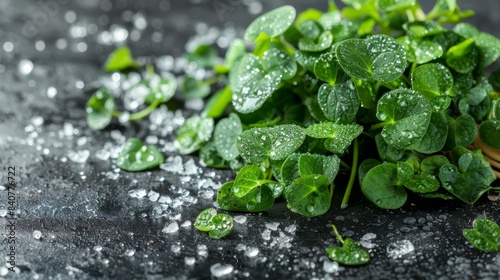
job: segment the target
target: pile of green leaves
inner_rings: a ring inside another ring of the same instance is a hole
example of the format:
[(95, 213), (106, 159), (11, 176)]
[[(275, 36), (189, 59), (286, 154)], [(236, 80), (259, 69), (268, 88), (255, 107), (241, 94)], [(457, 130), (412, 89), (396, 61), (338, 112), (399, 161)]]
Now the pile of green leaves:
[[(210, 167), (239, 169), (236, 180), (223, 184), (216, 200), (223, 210), (252, 212), (263, 211), (273, 206), (274, 200), (284, 196), (291, 211), (307, 216), (317, 216), (326, 213), (330, 207), (339, 170), (347, 171), (346, 186), (341, 207), (346, 207), (352, 187), (360, 184), (362, 193), (377, 206), (387, 209), (399, 208), (405, 204), (409, 193), (431, 199), (459, 199), (469, 204), (475, 203), (491, 186), (496, 177), (480, 150), (469, 149), (478, 134), (486, 145), (497, 147), (500, 142), (500, 105), (498, 101), (500, 88), (500, 69), (488, 77), (483, 70), (500, 58), (500, 40), (460, 20), (471, 15), (471, 11), (461, 11), (454, 0), (439, 0), (429, 13), (425, 14), (416, 0), (343, 0), (346, 7), (341, 10), (331, 1), (327, 12), (310, 9), (298, 15), (292, 6), (284, 6), (271, 11), (254, 20), (246, 30), (244, 38), (235, 40), (228, 50), (223, 64), (214, 66), (218, 81), (226, 81), (226, 86), (211, 96), (201, 114), (191, 117), (179, 130), (175, 145), (182, 154), (199, 150), (201, 159)], [(190, 57), (208, 62), (213, 53), (204, 46)], [(186, 92), (206, 86), (208, 82), (187, 80)]]

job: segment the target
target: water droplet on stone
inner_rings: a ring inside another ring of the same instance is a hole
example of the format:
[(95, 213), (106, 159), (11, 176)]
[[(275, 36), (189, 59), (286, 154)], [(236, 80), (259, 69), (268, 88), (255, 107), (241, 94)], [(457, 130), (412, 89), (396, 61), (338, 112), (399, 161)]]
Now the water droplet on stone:
[(32, 234), (34, 239), (37, 239), (38, 240), (42, 238), (42, 232), (38, 230), (34, 230)]
[(227, 276), (233, 272), (234, 268), (231, 264), (222, 264), (218, 263), (216, 264), (215, 264), (210, 267), (210, 271), (212, 275), (213, 276), (218, 278), (221, 277)]

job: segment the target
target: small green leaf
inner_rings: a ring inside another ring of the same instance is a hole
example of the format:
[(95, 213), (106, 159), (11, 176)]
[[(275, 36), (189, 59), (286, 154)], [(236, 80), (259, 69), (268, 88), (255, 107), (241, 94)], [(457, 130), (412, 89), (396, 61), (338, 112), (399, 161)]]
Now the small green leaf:
[(300, 177), (305, 177), (311, 175), (324, 175), (328, 179), (329, 183), (333, 182), (338, 173), (340, 165), (340, 159), (335, 155), (327, 156), (323, 155), (309, 154), (301, 154), (298, 163)]
[(197, 217), (195, 221), (194, 226), (197, 230), (208, 232), (212, 230), (214, 226), (212, 220), (217, 214), (217, 210), (213, 208), (209, 208), (204, 210), (197, 216)]
[(113, 51), (108, 57), (104, 65), (104, 70), (107, 72), (121, 71), (125, 71), (129, 69), (136, 69), (140, 66), (132, 57), (130, 49), (126, 46), (122, 46)]
[(268, 12), (262, 15), (253, 21), (248, 27), (245, 32), (244, 36), (246, 40), (254, 42), (258, 38), (261, 33), (265, 33), (272, 38), (280, 35), (284, 33), (293, 23), (295, 19), (296, 15), (296, 11), (294, 7), (287, 5), (281, 7)]
[(364, 39), (348, 39), (343, 41), (338, 44), (335, 50), (338, 61), (340, 65), (346, 73), (357, 79), (366, 80), (374, 79), (378, 81), (389, 83), (399, 78), (406, 68), (406, 54), (402, 45), (391, 37), (386, 35), (374, 35)]
[(322, 175), (309, 175), (309, 176), (298, 178), (290, 185), (285, 188), (284, 194), (288, 204), (289, 209), (293, 212), (306, 216), (311, 217), (322, 215), (326, 213), (330, 208), (331, 200), (328, 187), (329, 185), (328, 179)]
[(201, 114), (202, 117), (216, 118), (221, 117), (224, 113), (227, 107), (232, 101), (232, 93), (230, 87), (226, 85), (226, 87), (218, 91), (212, 96), (210, 98), (207, 102)]
[(287, 186), (291, 184), (296, 179), (301, 177), (299, 169), (299, 160), (301, 155), (296, 153), (294, 153), (287, 157), (287, 158), (283, 163), (281, 167), (281, 178), (284, 185)]
[(414, 8), (419, 3), (414, 0), (376, 0), (376, 4), (378, 8), (382, 11), (387, 12), (392, 12)]
[(231, 233), (233, 226), (233, 221), (232, 217), (226, 214), (216, 214), (212, 219), (213, 228), (209, 232), (209, 236), (214, 239), (219, 239), (228, 235)]
[(470, 115), (464, 114), (455, 119), (449, 116), (446, 116), (449, 127), (446, 142), (444, 149), (446, 150), (450, 150), (455, 147), (459, 146), (463, 146), (465, 147), (471, 144), (474, 140), (476, 136), (477, 129), (475, 121)]
[(449, 48), (449, 49), (446, 53), (446, 62), (449, 67), (456, 71), (460, 73), (466, 73), (471, 72), (477, 67), (478, 63), (479, 52), (478, 51), (474, 44), (474, 40), (471, 38), (469, 38)]
[(352, 122), (355, 118), (360, 106), (360, 101), (356, 90), (352, 81), (345, 82), (347, 83), (333, 85), (327, 84), (323, 84), (320, 88), (318, 94), (318, 103), (326, 118), (337, 123), (343, 123), (347, 124)]
[(246, 49), (245, 42), (239, 38), (235, 38), (228, 49), (226, 53), (225, 59), (225, 63), (226, 67), (231, 68), (237, 60), (238, 60), (246, 54)]
[(87, 123), (91, 129), (96, 130), (100, 130), (106, 127), (110, 123), (112, 119), (112, 115), (115, 108), (115, 101), (114, 97), (110, 91), (105, 88), (101, 88), (93, 94), (86, 104), (86, 115)]
[(306, 130), (306, 134), (309, 136), (314, 138), (325, 139), (325, 148), (332, 152), (340, 154), (344, 152), (346, 148), (350, 145), (352, 141), (358, 137), (363, 131), (363, 127), (359, 125), (355, 124), (349, 125), (338, 124), (330, 122), (325, 122), (323, 123), (316, 124), (309, 126)]
[(421, 167), (422, 171), (430, 173), (434, 173), (440, 169), (442, 165), (448, 164), (450, 163), (448, 159), (444, 156), (440, 155), (435, 155), (426, 158), (422, 160), (421, 165)]
[(375, 140), (377, 148), (377, 150), (381, 160), (393, 163), (395, 163), (401, 159), (404, 155), (405, 151), (404, 149), (395, 148), (395, 147), (389, 145), (384, 139), (380, 133), (375, 136)]
[(490, 185), (496, 178), (488, 162), (483, 157), (480, 151), (472, 152), (473, 151), (468, 151), (461, 155), (458, 161), (458, 167), (451, 164), (443, 165), (440, 170), (439, 176), (444, 188), (463, 201), (469, 204), (474, 204), (480, 197), (485, 192), (490, 189)]
[(320, 25), (314, 20), (304, 20), (297, 24), (297, 28), (299, 32), (303, 35), (303, 37), (315, 40), (316, 39), (320, 36), (323, 30), (322, 29)]
[(149, 92), (144, 99), (147, 104), (151, 104), (160, 99), (162, 104), (170, 100), (174, 95), (177, 89), (177, 83), (175, 78), (163, 78), (158, 75), (152, 75), (147, 78), (136, 86), (144, 86)]
[(276, 71), (280, 73), (285, 80), (290, 79), (294, 77), (297, 71), (297, 64), (292, 56), (291, 56), (284, 50), (276, 44), (271, 44), (268, 50), (265, 51), (262, 58), (262, 66), (265, 71), (270, 72)]
[(482, 142), (483, 142), (487, 145), (495, 149), (500, 149), (500, 120), (496, 119), (490, 119), (492, 120), (487, 120), (481, 123), (480, 127), (479, 128), (479, 137), (480, 137)]
[(440, 186), (440, 183), (434, 175), (427, 173), (419, 173), (415, 174), (414, 170), (410, 164), (406, 162), (397, 162), (397, 168), (398, 180), (407, 188), (414, 192), (419, 193), (431, 193), (437, 191)]
[(202, 45), (197, 46), (195, 50), (191, 53), (186, 54), (186, 58), (191, 62), (193, 62), (202, 67), (208, 68), (213, 66), (214, 65), (217, 58), (218, 57), (216, 49), (211, 45), (202, 44)]
[(453, 77), (451, 73), (448, 68), (440, 64), (436, 63), (432, 63), (419, 66), (413, 71), (411, 76), (412, 86), (413, 89), (419, 92), (430, 101), (439, 96), (446, 95), (447, 91), (452, 87), (453, 83)]
[(239, 118), (235, 113), (231, 113), (229, 117), (220, 120), (215, 127), (214, 134), (214, 141), (218, 152), (224, 160), (230, 161), (238, 157), (239, 155), (238, 149), (236, 147), (236, 140), (239, 135), (242, 131), (242, 127), (241, 122)]
[(268, 185), (261, 185), (250, 190), (247, 194), (242, 197), (239, 197), (235, 195), (233, 190), (234, 186), (234, 182), (227, 182), (222, 185), (218, 192), (217, 199), (217, 203), (221, 209), (229, 211), (256, 212), (264, 211), (270, 208), (274, 203), (274, 198), (272, 190), (270, 189)]
[(207, 96), (210, 92), (210, 86), (202, 81), (199, 81), (193, 77), (189, 76), (186, 76), (183, 81), (182, 86), (181, 84), (181, 89), (184, 95), (188, 98), (203, 98)]
[(377, 118), (387, 124), (383, 129), (381, 134), (386, 142), (395, 148), (404, 149), (420, 141), (427, 131), (431, 117), (431, 108), (429, 103), (420, 93), (407, 89), (397, 89), (384, 94), (378, 103), (377, 110)]
[(372, 168), (366, 175), (361, 185), (362, 192), (369, 200), (379, 207), (385, 209), (396, 209), (402, 207), (405, 203), (407, 199), (407, 194), (404, 188), (398, 180), (397, 165), (390, 163), (385, 163)]
[(211, 138), (214, 127), (214, 120), (211, 118), (203, 118), (199, 116), (195, 115), (187, 119), (183, 125), (177, 130), (177, 137), (174, 142), (175, 148), (182, 154), (189, 154), (199, 149), (203, 143), (207, 142)]
[(164, 162), (164, 157), (162, 153), (154, 146), (144, 146), (141, 140), (135, 138), (131, 138), (127, 140), (121, 153), (118, 157), (116, 163), (118, 167), (124, 170), (129, 171), (140, 171), (152, 169), (157, 167)]
[(297, 125), (290, 124), (267, 128), (253, 128), (242, 132), (237, 140), (236, 146), (241, 156), (250, 163), (261, 163), (267, 159), (278, 160), (284, 159), (300, 147), (305, 138), (304, 129)]
[(330, 259), (344, 265), (362, 265), (368, 263), (370, 259), (369, 253), (360, 246), (353, 240), (349, 238), (343, 239), (338, 232), (335, 226), (332, 225), (334, 231), (337, 238), (343, 245), (342, 247), (332, 247), (325, 249)]
[(413, 22), (408, 22), (403, 25), (403, 27), (406, 31), (408, 36), (413, 37), (419, 38), (423, 37), (430, 36), (442, 33), (447, 30), (439, 24), (433, 21), (411, 21)]
[(376, 166), (380, 165), (381, 163), (380, 161), (372, 158), (371, 159), (367, 159), (362, 162), (358, 169), (358, 182), (363, 182), (365, 177), (369, 170), (370, 170)]
[(278, 71), (273, 71), (269, 73), (264, 71), (258, 57), (252, 54), (246, 54), (232, 70), (230, 74), (230, 86), (233, 92), (233, 105), (236, 111), (243, 113), (250, 113), (258, 110), (277, 88), (282, 78), (282, 74)]
[(459, 23), (454, 27), (453, 31), (462, 36), (466, 38), (473, 38), (475, 45), (479, 48), (481, 56), (481, 65), (483, 68), (488, 66), (497, 60), (500, 56), (500, 39), (487, 33), (481, 32), (475, 27), (468, 23)]
[(298, 64), (308, 71), (313, 72), (317, 61), (318, 61), (321, 54), (322, 53), (312, 52), (302, 52), (298, 50), (297, 50), (294, 55), (295, 58)]
[(339, 66), (334, 54), (329, 52), (327, 52), (322, 54), (318, 59), (314, 65), (314, 74), (321, 80), (333, 85), (335, 84), (337, 77), (337, 73)]
[(500, 251), (500, 228), (494, 221), (487, 219), (483, 218), (479, 218), (474, 220), (472, 229), (464, 229), (463, 232), (465, 238), (476, 248), (482, 251), (487, 253), (491, 253)]
[(448, 131), (448, 124), (446, 116), (444, 113), (439, 113), (433, 112), (426, 132), (422, 138), (414, 147), (415, 150), (421, 153), (427, 154), (431, 154), (442, 150), (446, 142)]
[(303, 51), (316, 52), (320, 52), (330, 48), (333, 42), (333, 36), (331, 32), (329, 31), (325, 31), (324, 30), (318, 38), (319, 39), (304, 38), (300, 39), (298, 45), (300, 50)]

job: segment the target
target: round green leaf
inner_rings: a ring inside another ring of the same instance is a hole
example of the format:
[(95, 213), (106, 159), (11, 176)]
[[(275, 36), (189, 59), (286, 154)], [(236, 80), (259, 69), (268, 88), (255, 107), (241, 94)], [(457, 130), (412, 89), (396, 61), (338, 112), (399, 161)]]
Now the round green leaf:
[(254, 212), (259, 212), (264, 211), (270, 208), (274, 203), (274, 198), (272, 190), (266, 185), (259, 186), (252, 189), (242, 197), (239, 197), (235, 195), (233, 190), (234, 182), (227, 182), (222, 185), (218, 192), (217, 199), (217, 203), (221, 209), (229, 211)]
[(406, 150), (402, 149), (396, 148), (387, 144), (387, 143), (384, 139), (380, 133), (375, 136), (375, 141), (377, 149), (379, 155), (381, 160), (393, 163), (395, 163), (401, 159), (404, 155)]
[(233, 226), (233, 221), (232, 217), (226, 214), (216, 214), (212, 219), (213, 228), (209, 231), (209, 235), (211, 238), (218, 239), (226, 236), (230, 234), (232, 230)]
[(413, 71), (411, 76), (412, 88), (420, 93), (430, 101), (434, 99), (435, 97), (445, 95), (448, 90), (452, 87), (453, 83), (453, 77), (451, 73), (448, 68), (440, 64), (436, 63), (426, 64), (419, 66)]
[(484, 252), (491, 253), (495, 252), (500, 251), (500, 227), (494, 222), (490, 220), (482, 218), (479, 218), (473, 221), (473, 229), (464, 229), (463, 233), (466, 239), (476, 248)]
[(380, 165), (382, 163), (378, 160), (370, 158), (363, 161), (360, 165), (358, 169), (358, 182), (363, 182), (365, 177), (369, 170), (370, 170), (376, 166)]
[(278, 71), (274, 71), (267, 73), (264, 71), (258, 57), (252, 54), (246, 54), (233, 69), (230, 74), (230, 86), (233, 92), (233, 98), (232, 102), (235, 110), (241, 113), (250, 113), (258, 110), (277, 88), (282, 78), (282, 74)]
[(194, 227), (201, 231), (207, 231), (205, 232), (211, 231), (214, 227), (212, 220), (217, 213), (216, 209), (212, 208), (208, 208), (208, 209), (203, 210), (197, 217), (194, 224)]
[(448, 129), (448, 133), (444, 149), (446, 150), (450, 150), (457, 146), (461, 146), (465, 147), (471, 144), (474, 140), (476, 136), (477, 128), (475, 120), (469, 115), (464, 114), (455, 119), (451, 117), (446, 115), (447, 120), (449, 128)]
[(162, 104), (170, 100), (174, 95), (177, 89), (177, 83), (175, 78), (163, 78), (158, 75), (153, 75), (147, 79), (142, 81), (139, 85), (145, 86), (149, 91), (145, 98), (146, 103), (151, 104), (160, 99)]
[(434, 172), (439, 170), (443, 165), (448, 164), (450, 163), (448, 159), (444, 156), (440, 155), (435, 155), (426, 158), (422, 160), (421, 165), (421, 167), (422, 171), (430, 173), (434, 173)]
[(280, 35), (284, 33), (293, 23), (295, 19), (296, 15), (296, 11), (294, 7), (287, 5), (281, 7), (268, 12), (262, 15), (253, 21), (248, 27), (245, 32), (244, 36), (246, 40), (254, 42), (258, 38), (261, 33), (265, 33), (272, 38)]
[(95, 92), (91, 97), (86, 104), (86, 115), (87, 123), (91, 129), (95, 130), (99, 130), (104, 128), (111, 122), (112, 118), (112, 114), (115, 108), (115, 101), (114, 97), (110, 91), (106, 88), (102, 88)]
[(305, 177), (311, 175), (324, 175), (328, 179), (329, 183), (333, 182), (338, 173), (340, 166), (340, 160), (338, 156), (334, 155), (329, 156), (313, 154), (301, 154), (298, 163), (300, 177)]
[(348, 39), (343, 41), (338, 44), (335, 50), (338, 61), (340, 65), (346, 73), (357, 79), (365, 80), (374, 79), (378, 81), (389, 83), (399, 78), (406, 68), (406, 54), (403, 46), (390, 36), (384, 35), (374, 35), (364, 39)]
[(449, 67), (456, 71), (460, 73), (468, 73), (473, 71), (477, 67), (478, 63), (479, 53), (477, 49), (474, 44), (474, 39), (470, 38), (462, 42), (449, 48), (449, 49), (446, 53), (446, 62)]
[(162, 153), (154, 146), (144, 146), (141, 140), (134, 138), (130, 138), (126, 143), (121, 153), (118, 157), (116, 163), (118, 167), (124, 170), (129, 171), (140, 171), (152, 169), (157, 167), (164, 162), (164, 157)]
[(233, 66), (236, 61), (246, 54), (246, 49), (245, 42), (239, 38), (235, 38), (228, 49), (226, 53), (225, 60), (225, 64), (229, 69)]
[(217, 151), (221, 157), (225, 160), (229, 161), (234, 159), (238, 157), (239, 153), (236, 147), (236, 140), (238, 136), (242, 131), (242, 127), (241, 122), (239, 118), (235, 113), (231, 113), (229, 117), (220, 120), (215, 127), (214, 134), (214, 140), (216, 147)]
[(372, 202), (379, 207), (385, 209), (396, 209), (403, 206), (407, 199), (407, 194), (403, 186), (399, 183), (397, 173), (397, 164), (387, 163), (385, 164), (381, 164), (369, 170), (363, 181), (361, 187), (363, 194)]
[(321, 34), (323, 30), (321, 26), (315, 20), (311, 20), (307, 19), (300, 22), (297, 27), (298, 31), (306, 38), (309, 38), (314, 40), (318, 38)]
[(291, 185), (286, 187), (284, 193), (286, 200), (291, 211), (305, 216), (312, 217), (322, 215), (326, 213), (330, 207), (331, 199), (328, 186), (329, 184), (328, 179), (322, 175), (311, 175), (299, 178), (294, 181)]
[(130, 69), (135, 69), (140, 66), (132, 57), (130, 49), (126, 46), (122, 46), (113, 51), (108, 57), (104, 65), (104, 70), (108, 72), (120, 71), (124, 71)]
[(480, 127), (479, 128), (479, 135), (482, 141), (487, 145), (491, 147), (496, 149), (500, 149), (500, 120), (496, 120), (491, 119), (493, 120), (487, 120), (481, 123)]
[(281, 176), (283, 184), (287, 186), (291, 184), (296, 179), (301, 177), (299, 169), (299, 165), (300, 154), (295, 153), (288, 156), (288, 157), (283, 163), (282, 167), (281, 168)]
[(267, 72), (271, 72), (275, 71), (280, 73), (285, 80), (290, 79), (294, 77), (297, 71), (297, 64), (295, 61), (295, 59), (282, 49), (275, 44), (271, 44), (269, 49), (264, 52), (262, 59), (262, 65), (263, 69)]
[(320, 52), (330, 48), (333, 42), (333, 36), (331, 32), (329, 31), (324, 31), (317, 39), (305, 38), (300, 39), (298, 45), (300, 50), (303, 51), (316, 52)]
[(318, 103), (326, 118), (337, 123), (351, 123), (355, 118), (360, 106), (360, 101), (356, 90), (352, 82), (350, 81), (345, 83), (336, 85), (322, 84), (318, 93)]
[(321, 54), (321, 55), (314, 65), (314, 73), (317, 77), (317, 78), (330, 84), (334, 85), (336, 81), (338, 68), (339, 66), (334, 54), (329, 52)]
[(174, 145), (177, 150), (182, 154), (188, 154), (193, 152), (199, 149), (203, 143), (209, 141), (212, 135), (214, 128), (214, 120), (211, 118), (202, 118), (199, 116), (195, 115), (186, 120), (184, 124), (177, 130), (177, 137), (174, 141)]
[(383, 129), (381, 133), (384, 139), (389, 145), (400, 149), (404, 149), (418, 142), (426, 133), (431, 117), (431, 108), (429, 103), (420, 93), (407, 89), (397, 89), (384, 94), (378, 103), (377, 110), (377, 118), (387, 124)]
[(361, 134), (363, 130), (362, 126), (356, 124), (352, 124), (346, 125), (329, 122), (322, 123), (316, 124), (309, 126), (306, 130), (306, 134), (311, 137), (316, 138), (322, 139), (326, 139), (324, 144), (326, 149), (334, 153), (342, 154), (350, 144), (355, 139)]
[(446, 117), (444, 113), (439, 113), (433, 112), (426, 132), (420, 141), (416, 145), (414, 148), (418, 152), (426, 154), (431, 154), (442, 150), (446, 142), (448, 131), (448, 123)]

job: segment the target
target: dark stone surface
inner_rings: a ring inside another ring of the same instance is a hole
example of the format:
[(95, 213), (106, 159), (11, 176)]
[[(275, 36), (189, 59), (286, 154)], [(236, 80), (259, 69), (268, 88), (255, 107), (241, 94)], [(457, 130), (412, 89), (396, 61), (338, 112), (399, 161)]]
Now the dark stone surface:
[[(234, 27), (239, 32), (255, 17), (247, 12), (248, 6), (238, 1), (201, 1), (200, 5), (182, 1), (117, 1), (106, 11), (110, 1), (25, 1), (9, 0), (0, 3), (0, 184), (8, 185), (8, 167), (15, 167), (17, 213), (16, 244), (16, 264), (19, 271), (2, 276), (8, 279), (211, 279), (210, 267), (217, 263), (233, 265), (235, 271), (226, 278), (273, 279), (500, 279), (500, 255), (482, 253), (472, 248), (462, 236), (461, 229), (470, 227), (475, 217), (499, 218), (499, 204), (483, 198), (475, 205), (412, 198), (402, 209), (391, 211), (381, 210), (372, 205), (355, 189), (348, 209), (339, 210), (343, 182), (338, 183), (334, 204), (329, 212), (321, 217), (310, 219), (289, 212), (281, 200), (268, 212), (256, 214), (229, 213), (233, 216), (246, 216), (245, 224), (236, 223), (232, 234), (223, 240), (214, 240), (190, 226), (180, 227), (178, 233), (168, 234), (160, 232), (166, 224), (176, 220), (180, 225), (187, 221), (193, 222), (198, 212), (212, 205), (213, 199), (204, 198), (199, 192), (212, 188), (234, 176), (230, 171), (203, 168), (195, 175), (180, 175), (162, 170), (134, 173), (115, 171), (114, 159), (101, 160), (95, 154), (109, 142), (109, 147), (118, 147), (125, 137), (160, 135), (160, 145), (169, 157), (177, 154), (167, 149), (174, 133), (163, 136), (158, 132), (148, 129), (148, 121), (124, 125), (116, 123), (102, 132), (90, 131), (85, 122), (84, 104), (104, 73), (99, 69), (105, 57), (115, 46), (99, 44), (95, 33), (76, 39), (70, 36), (72, 11), (77, 16), (76, 22), (88, 26), (94, 22), (97, 35), (118, 23), (132, 31), (132, 23), (125, 19), (139, 10), (145, 15), (149, 25), (141, 34), (141, 40), (128, 42), (137, 56), (181, 55), (189, 35), (193, 35), (198, 22), (206, 22), (207, 26)], [(324, 264), (335, 265), (328, 261), (324, 248), (337, 244), (330, 226), (334, 222), (343, 235), (359, 241), (367, 233), (376, 234), (365, 245), (374, 246), (370, 251), (372, 261), (366, 266), (333, 268), (335, 272), (324, 271)], [(498, 27), (500, 6), (498, 1), (463, 1), (461, 7), (475, 9), (478, 13), (471, 21), (482, 29), (500, 36)], [(197, 199), (196, 203), (175, 208), (171, 204), (162, 217), (155, 217), (154, 210), (159, 203), (130, 197), (127, 191), (136, 189), (152, 190), (175, 199), (187, 195)], [(414, 251), (396, 258), (388, 257), (387, 246), (406, 239), (414, 245)], [(2, 238), (0, 255), (5, 257), (8, 251), (7, 219), (1, 218)], [(325, 8), (325, 1), (302, 1), (288, 1), (302, 10), (310, 5)], [(71, 151), (88, 151), (90, 155), (84, 164), (71, 161)], [(27, 76), (18, 71), (20, 62), (27, 59), (35, 65)], [(259, 254), (253, 258), (246, 256), (242, 245), (259, 248)], [(0, 209), (8, 209), (8, 193), (4, 189), (0, 193)], [(265, 1), (264, 10), (281, 5), (284, 1)], [(224, 14), (215, 8), (218, 2), (231, 6)], [(53, 3), (48, 15), (41, 7), (40, 3)], [(57, 95), (51, 98), (46, 92), (49, 87), (57, 88)], [(39, 52), (35, 47), (38, 41), (44, 41), (45, 49)], [(199, 183), (214, 181), (209, 188), (199, 188)], [(79, 43), (87, 44), (84, 52), (75, 51)], [(200, 245), (206, 245), (209, 255), (200, 254)], [(197, 157), (182, 156), (185, 163), (193, 158), (199, 167)], [(42, 231), (42, 239), (32, 237), (35, 230)], [(164, 36), (156, 42), (151, 38), (159, 34)], [(6, 272), (4, 265), (0, 262), (0, 274)], [(277, 230), (268, 230), (274, 227), (271, 223), (279, 223)], [(422, 1), (426, 8), (434, 1)], [(195, 259), (194, 265), (187, 265), (191, 257)], [(184, 117), (193, 112), (182, 110)], [(295, 233), (290, 229), (291, 224), (297, 227)]]

